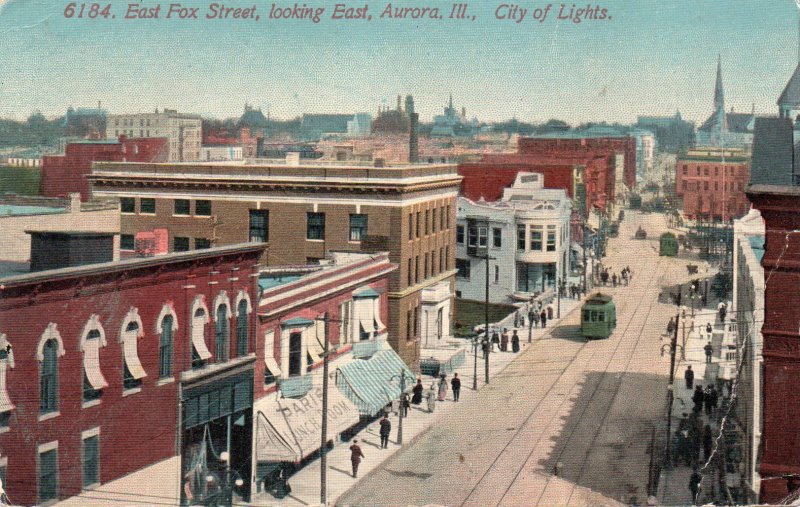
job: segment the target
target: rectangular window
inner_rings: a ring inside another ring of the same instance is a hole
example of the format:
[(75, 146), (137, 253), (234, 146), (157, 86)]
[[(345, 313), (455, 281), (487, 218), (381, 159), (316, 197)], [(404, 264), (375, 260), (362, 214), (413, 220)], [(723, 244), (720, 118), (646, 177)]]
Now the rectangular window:
[(462, 259), (456, 259), (456, 268), (458, 271), (457, 276), (461, 278), (469, 279), (471, 272), (471, 265), (470, 260)]
[(190, 215), (190, 201), (187, 199), (174, 199), (174, 215), (186, 216)]
[(685, 180), (682, 183), (684, 192), (686, 189), (687, 191), (687, 181)]
[(419, 259), (419, 255), (415, 256), (415, 283), (419, 283), (420, 279), (420, 272)]
[(475, 226), (469, 226), (468, 229), (468, 246), (472, 247), (476, 247), (478, 242), (478, 228)]
[(408, 259), (407, 278), (407, 282), (409, 286), (413, 285), (413, 267), (412, 262), (413, 262), (411, 258)]
[(496, 248), (501, 248), (502, 244), (502, 229), (500, 228), (493, 228), (493, 247)]
[(86, 488), (100, 482), (99, 475), (99, 435), (95, 435), (90, 437), (83, 439), (83, 487)]
[(446, 220), (446, 227), (449, 229), (451, 227), (450, 223), (451, 213), (451, 209), (450, 205), (447, 205), (446, 210), (446, 215), (447, 213)]
[(249, 210), (249, 242), (267, 242), (269, 238), (269, 210)]
[(414, 336), (415, 338), (420, 335), (419, 334), (419, 311), (418, 307), (414, 307), (416, 308), (413, 308), (413, 330)]
[(130, 213), (132, 214), (136, 212), (136, 205), (135, 198), (131, 197), (121, 197), (120, 200), (121, 213)]
[(478, 246), (481, 247), (486, 248), (488, 244), (488, 227), (478, 227)]
[(212, 212), (212, 206), (210, 200), (196, 200), (195, 203), (195, 216), (211, 216)]
[(542, 243), (543, 227), (540, 225), (532, 225), (531, 227), (530, 250), (535, 251), (542, 251)]
[(494, 267), (494, 283), (497, 284), (499, 283), (499, 267), (500, 266), (496, 265)]
[(465, 230), (463, 225), (457, 225), (456, 238), (456, 243), (459, 244), (464, 244), (465, 236)]
[(549, 252), (556, 251), (556, 225), (547, 225), (547, 251)]
[(445, 247), (445, 269), (449, 269), (450, 264), (449, 263), (449, 245)]
[(431, 224), (432, 232), (435, 233), (437, 232), (437, 208), (434, 208), (430, 211), (432, 211), (432, 217)]
[(351, 318), (353, 301), (347, 301), (340, 304), (339, 309), (340, 331), (339, 344), (343, 345), (348, 343), (351, 331)]
[(350, 214), (350, 228), (349, 241), (359, 242), (362, 241), (367, 234), (368, 226), (368, 219), (366, 214)]
[(445, 257), (443, 253), (443, 248), (440, 247), (439, 252), (439, 273), (443, 272), (444, 270), (444, 265)]
[(714, 184), (714, 190), (717, 191), (719, 190), (719, 183), (715, 181)]
[(173, 242), (173, 252), (184, 252), (190, 250), (190, 243), (188, 237), (174, 237)]
[(58, 462), (57, 464), (58, 448), (39, 453), (38, 486), (39, 486), (38, 497), (38, 502), (42, 503), (58, 498)]
[(704, 176), (709, 176), (709, 169), (708, 167), (704, 167), (703, 174), (704, 172)]
[(325, 240), (325, 214), (321, 213), (307, 212), (307, 239), (312, 240)]
[(131, 251), (135, 250), (135, 236), (128, 234), (120, 234), (120, 250), (126, 250)]
[(717, 176), (719, 175), (719, 167), (714, 167), (714, 175)]
[(155, 214), (155, 198), (140, 198), (140, 213), (145, 214)]
[(408, 239), (411, 240), (413, 239), (413, 230), (414, 232), (413, 225), (413, 213), (408, 214)]
[(418, 238), (420, 237), (420, 228), (421, 216), (421, 212), (417, 211), (419, 212), (416, 212), (416, 224), (415, 237)]
[(440, 215), (440, 230), (445, 230), (446, 228), (447, 218), (446, 211), (445, 213), (446, 208), (442, 207)]
[(289, 352), (288, 356), (289, 360), (289, 369), (288, 373), (290, 377), (302, 375), (302, 363), (303, 365), (302, 356), (302, 333), (291, 333), (289, 339)]
[(424, 223), (424, 232), (426, 236), (430, 233), (430, 212), (427, 208), (424, 213), (424, 218), (425, 222)]
[(413, 337), (411, 330), (412, 322), (412, 311), (407, 309), (406, 334), (407, 340), (411, 340)]
[(211, 243), (210, 239), (204, 238), (195, 238), (195, 249), (207, 249), (211, 247)]
[(683, 175), (688, 175), (688, 169), (687, 165), (683, 165)]
[(436, 260), (436, 250), (434, 249), (431, 253), (431, 276), (436, 276), (436, 265), (437, 267)]
[(708, 181), (704, 181), (704, 190), (708, 191), (709, 189), (709, 183)]
[(521, 224), (517, 226), (517, 239), (518, 243), (517, 247), (519, 251), (524, 251), (526, 248), (526, 226)]
[(424, 278), (422, 279), (427, 279), (429, 276), (429, 254), (427, 251), (424, 255)]

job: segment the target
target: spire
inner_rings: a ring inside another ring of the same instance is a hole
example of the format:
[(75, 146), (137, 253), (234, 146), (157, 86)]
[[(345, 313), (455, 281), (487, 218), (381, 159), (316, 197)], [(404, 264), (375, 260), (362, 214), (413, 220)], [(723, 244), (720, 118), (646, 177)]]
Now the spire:
[(715, 111), (724, 111), (724, 93), (722, 81), (721, 64), (721, 55), (718, 55), (718, 64), (717, 69), (715, 90), (714, 97), (714, 105)]
[(449, 96), (449, 108), (452, 112), (453, 109), (453, 105), (452, 92)]

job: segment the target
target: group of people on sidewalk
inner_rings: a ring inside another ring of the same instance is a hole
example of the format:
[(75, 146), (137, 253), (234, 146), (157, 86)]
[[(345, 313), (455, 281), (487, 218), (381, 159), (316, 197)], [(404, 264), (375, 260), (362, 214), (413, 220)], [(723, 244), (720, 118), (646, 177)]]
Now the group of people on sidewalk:
[[(412, 396), (410, 403), (416, 405), (420, 405), (424, 398), (427, 403), (428, 413), (434, 412), (436, 401), (445, 401), (447, 396), (448, 388), (447, 376), (443, 374), (439, 377), (438, 384), (435, 380), (426, 391), (422, 383), (422, 380), (418, 378), (417, 383), (412, 390)], [(460, 398), (461, 380), (458, 376), (458, 373), (455, 373), (449, 384), (453, 392), (453, 401), (458, 402)], [(406, 410), (407, 415), (407, 406)]]
[(632, 278), (632, 274), (630, 268), (626, 266), (626, 267), (622, 269), (619, 275), (609, 271), (611, 268), (605, 268), (598, 272), (599, 279), (603, 286), (607, 286), (610, 280), (613, 287), (617, 287), (618, 284), (628, 286)]

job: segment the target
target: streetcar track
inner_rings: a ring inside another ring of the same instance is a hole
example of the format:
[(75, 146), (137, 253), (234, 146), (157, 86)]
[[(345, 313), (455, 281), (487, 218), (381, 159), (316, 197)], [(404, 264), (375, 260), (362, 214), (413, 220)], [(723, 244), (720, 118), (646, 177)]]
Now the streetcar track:
[[(511, 438), (496, 456), (492, 462), (461, 503), (462, 507), (466, 505), (478, 488), (484, 481), (494, 466), (505, 453), (536, 413), (538, 409), (545, 401), (567, 372), (569, 368), (578, 358), (590, 342), (588, 341), (580, 346), (569, 360), (566, 366), (535, 405), (531, 411), (521, 424), (519, 428)], [(531, 451), (522, 463), (510, 484), (507, 487), (505, 491), (496, 504), (499, 505), (513, 486), (528, 461), (539, 445), (546, 432), (541, 431)], [(621, 338), (610, 356), (607, 366), (611, 364), (622, 342)], [(640, 302), (630, 319), (626, 327), (626, 331), (631, 324), (641, 306)], [(658, 272), (658, 270), (650, 270), (648, 286), (652, 282), (654, 277)], [(564, 399), (559, 403), (558, 407), (559, 411), (571, 397), (564, 396)], [(651, 308), (648, 308), (648, 317)], [(551, 336), (549, 339), (557, 340)], [(580, 312), (580, 307), (575, 308)], [(641, 337), (640, 333), (637, 343)], [(545, 341), (544, 338), (539, 341)], [(577, 426), (573, 429), (573, 433)], [(546, 488), (542, 492), (542, 496)]]

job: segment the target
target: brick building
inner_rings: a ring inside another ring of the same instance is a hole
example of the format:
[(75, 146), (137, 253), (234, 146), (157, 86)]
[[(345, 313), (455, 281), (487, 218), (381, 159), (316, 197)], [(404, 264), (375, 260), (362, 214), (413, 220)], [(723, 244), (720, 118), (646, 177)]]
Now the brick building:
[(720, 220), (724, 222), (743, 216), (749, 210), (749, 203), (744, 192), (750, 176), (750, 154), (738, 149), (696, 148), (678, 157), (676, 165), (676, 194), (683, 199), (683, 212), (685, 217), (693, 219)]
[(107, 139), (117, 139), (120, 135), (125, 135), (130, 138), (167, 138), (167, 162), (188, 162), (200, 160), (200, 151), (202, 139), (202, 121), (200, 116), (180, 113), (175, 110), (165, 109), (161, 112), (156, 109), (154, 113), (142, 113), (109, 115), (107, 120), (106, 135)]
[(91, 172), (91, 162), (100, 161), (162, 162), (167, 161), (168, 149), (166, 138), (128, 138), (122, 136), (117, 140), (75, 142), (66, 145), (64, 155), (52, 156), (43, 156), (40, 194), (47, 197), (65, 197), (71, 193), (79, 192), (83, 201), (89, 200), (91, 196), (89, 184), (85, 177)]
[(456, 197), (460, 180), (454, 165), (418, 164), (381, 167), (316, 163), (301, 164), (269, 161), (263, 163), (217, 164), (146, 164), (96, 163), (91, 178), (97, 195), (121, 198), (121, 247), (133, 249), (133, 239), (136, 233), (162, 227), (169, 229), (171, 251), (251, 241), (266, 241), (271, 246), (264, 259), (268, 265), (301, 265), (318, 263), (330, 251), (388, 251), (392, 262), (400, 267), (390, 276), (389, 301), (389, 342), (408, 364), (417, 367), (420, 348), (420, 319), (427, 306), (435, 307), (439, 302), (425, 301), (422, 290), (444, 286), (451, 295), (454, 290)]
[(102, 485), (176, 457), (194, 435), (177, 423), (180, 406), (212, 392), (219, 404), (204, 416), (229, 429), (234, 438), (227, 443), (249, 451), (231, 464), (249, 477), (250, 427), (231, 426), (231, 413), (250, 417), (254, 384), (255, 318), (250, 301), (256, 301), (257, 264), (266, 245), (247, 244), (213, 249), (10, 276), (0, 276), (0, 472), (6, 492), (18, 505), (46, 504), (80, 494), (73, 505), (87, 505), (88, 499), (129, 502), (140, 501), (143, 494), (157, 503), (177, 495), (178, 470), (159, 479), (122, 497), (120, 486), (105, 491)]

